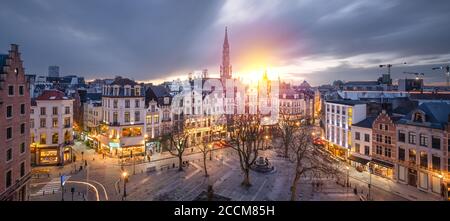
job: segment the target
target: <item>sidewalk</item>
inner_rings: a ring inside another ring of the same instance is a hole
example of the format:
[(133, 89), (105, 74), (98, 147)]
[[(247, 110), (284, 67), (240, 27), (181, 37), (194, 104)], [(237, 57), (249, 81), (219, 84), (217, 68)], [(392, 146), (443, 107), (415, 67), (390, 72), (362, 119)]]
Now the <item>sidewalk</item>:
[[(441, 197), (425, 192), (423, 192), (414, 187), (403, 184), (398, 183), (376, 175), (372, 174), (371, 179), (372, 186), (400, 196), (409, 200), (414, 201), (437, 201), (441, 200)], [(362, 182), (369, 184), (369, 173), (365, 171), (363, 172), (359, 172), (353, 167), (349, 166), (350, 170), (349, 173), (349, 177)]]

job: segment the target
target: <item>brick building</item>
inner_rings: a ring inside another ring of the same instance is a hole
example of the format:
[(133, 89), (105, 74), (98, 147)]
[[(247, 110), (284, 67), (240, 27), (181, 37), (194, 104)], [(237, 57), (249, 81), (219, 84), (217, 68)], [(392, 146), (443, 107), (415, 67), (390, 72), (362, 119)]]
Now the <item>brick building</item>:
[(0, 54), (0, 110), (1, 108), (0, 124), (0, 200), (15, 200), (19, 201), (26, 200), (28, 195), (28, 191), (31, 174), (30, 162), (29, 139), (30, 128), (29, 124), (30, 120), (29, 115), (30, 103), (29, 86), (27, 82), (21, 58), (18, 49), (18, 45), (12, 44), (8, 54)]

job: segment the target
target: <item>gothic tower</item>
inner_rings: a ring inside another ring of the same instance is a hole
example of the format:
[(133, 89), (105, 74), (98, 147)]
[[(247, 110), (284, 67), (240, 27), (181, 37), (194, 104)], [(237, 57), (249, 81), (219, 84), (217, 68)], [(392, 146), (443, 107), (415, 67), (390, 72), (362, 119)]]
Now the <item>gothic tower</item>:
[(227, 79), (231, 79), (232, 77), (232, 68), (230, 64), (230, 52), (227, 33), (227, 26), (225, 29), (225, 36), (223, 45), (222, 64), (220, 67), (220, 77), (223, 83)]

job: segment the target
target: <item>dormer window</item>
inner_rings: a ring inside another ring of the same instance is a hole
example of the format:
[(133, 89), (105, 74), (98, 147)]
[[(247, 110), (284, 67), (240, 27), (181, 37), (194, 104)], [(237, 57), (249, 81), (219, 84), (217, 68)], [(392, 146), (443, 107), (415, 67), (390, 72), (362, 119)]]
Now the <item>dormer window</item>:
[(416, 122), (423, 123), (424, 121), (424, 117), (423, 113), (419, 112), (415, 112), (417, 113), (414, 113), (413, 117), (413, 121)]
[(169, 104), (169, 97), (164, 97), (164, 104)]

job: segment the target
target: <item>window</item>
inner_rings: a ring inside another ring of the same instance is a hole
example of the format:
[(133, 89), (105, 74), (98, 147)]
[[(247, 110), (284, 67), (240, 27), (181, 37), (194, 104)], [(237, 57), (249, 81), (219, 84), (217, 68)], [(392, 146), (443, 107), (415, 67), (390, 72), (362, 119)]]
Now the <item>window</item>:
[(420, 140), (419, 142), (420, 146), (427, 147), (428, 145), (428, 137), (426, 135), (420, 134)]
[(10, 96), (14, 96), (14, 86), (13, 85), (9, 85), (8, 88), (8, 95)]
[(21, 85), (19, 87), (19, 95), (22, 96), (24, 95), (24, 87), (25, 86)]
[(140, 104), (140, 102), (137, 98), (135, 101), (135, 107), (138, 108), (139, 108)]
[(130, 100), (125, 100), (125, 108), (130, 108)]
[(58, 118), (53, 118), (52, 121), (52, 126), (53, 128), (57, 128), (58, 126)]
[(391, 144), (391, 137), (389, 136), (385, 136), (385, 141), (383, 141), (387, 144)]
[(12, 184), (12, 172), (10, 169), (6, 174), (6, 188), (10, 187)]
[(405, 149), (401, 148), (399, 148), (399, 160), (401, 161), (405, 161)]
[(448, 162), (447, 166), (448, 164), (448, 170), (446, 171), (450, 171), (450, 158), (447, 160)]
[(118, 121), (118, 113), (117, 112), (113, 112), (113, 123), (117, 123)]
[(426, 152), (421, 151), (420, 154), (420, 166), (426, 168), (428, 167), (428, 156)]
[(53, 107), (52, 110), (53, 115), (58, 115), (58, 107)]
[(45, 118), (41, 118), (40, 121), (40, 128), (45, 128), (46, 126), (46, 119)]
[(25, 162), (22, 162), (20, 165), (20, 177), (23, 177), (25, 174)]
[(388, 126), (388, 125), (384, 125), (384, 128), (387, 132), (389, 127)]
[(140, 113), (141, 112), (137, 111), (135, 113), (135, 120), (136, 122), (140, 121)]
[(410, 144), (415, 144), (416, 142), (416, 134), (411, 132), (409, 132), (408, 141)]
[(366, 142), (370, 142), (370, 135), (368, 134), (364, 134), (364, 141)]
[(135, 88), (135, 96), (140, 96), (140, 88)]
[(355, 152), (359, 153), (360, 151), (360, 144), (359, 143), (355, 143)]
[(12, 118), (12, 115), (13, 109), (12, 105), (8, 105), (10, 106), (7, 106), (6, 111), (6, 118)]
[(360, 140), (360, 133), (359, 132), (355, 132), (355, 140)]
[(151, 105), (151, 112), (155, 112), (155, 105)]
[(437, 149), (440, 150), (441, 148), (441, 146), (440, 137), (432, 136), (432, 147), (433, 149)]
[(35, 124), (34, 123), (34, 119), (31, 119), (30, 122), (30, 128), (34, 128)]
[(12, 148), (9, 148), (6, 152), (6, 162), (8, 162), (12, 160)]
[(130, 122), (130, 113), (129, 112), (125, 112), (124, 117), (126, 123)]
[(25, 123), (22, 123), (20, 126), (20, 133), (23, 134), (25, 133)]
[(378, 142), (382, 142), (382, 135), (378, 134), (376, 134), (376, 141)]
[(66, 106), (65, 109), (65, 114), (70, 114), (70, 106)]
[(390, 158), (391, 156), (391, 149), (389, 148), (385, 148), (384, 156), (385, 154), (385, 156)]
[(40, 110), (40, 115), (46, 115), (46, 108), (45, 107), (41, 107)]
[[(448, 150), (450, 153), (450, 139), (448, 139)], [(449, 169), (449, 171), (450, 171), (450, 170)]]
[(440, 170), (441, 166), (441, 160), (439, 156), (432, 155), (432, 169), (435, 170)]
[(12, 139), (12, 127), (8, 127), (6, 133), (7, 134), (6, 137), (7, 140)]
[(20, 152), (21, 154), (25, 152), (25, 144), (23, 141), (20, 145)]
[(366, 155), (370, 155), (370, 147), (368, 146), (363, 147), (365, 148), (364, 153)]
[(24, 115), (25, 113), (25, 104), (21, 104), (20, 107), (20, 114)]
[(40, 144), (46, 144), (46, 134), (45, 133), (41, 133), (40, 136)]
[(405, 133), (401, 131), (399, 131), (398, 134), (398, 141), (401, 142), (405, 142)]
[(52, 136), (52, 144), (58, 144), (59, 139), (58, 138), (58, 133), (54, 133)]
[(376, 154), (381, 155), (382, 155), (382, 147), (377, 145), (376, 148)]
[[(118, 100), (114, 99), (116, 100), (113, 100), (113, 108), (118, 108)], [(109, 100), (108, 99), (108, 101), (109, 101)]]
[(409, 159), (410, 163), (415, 164), (416, 164), (416, 151), (414, 149), (410, 149), (409, 152)]
[(423, 121), (423, 117), (421, 113), (419, 112), (418, 112), (414, 114), (414, 119), (413, 120), (414, 122), (418, 122), (422, 123)]
[(66, 128), (70, 128), (71, 126), (70, 117), (66, 117), (65, 119), (64, 117), (64, 127)]
[(382, 130), (383, 130), (383, 124), (379, 124), (379, 129)]

